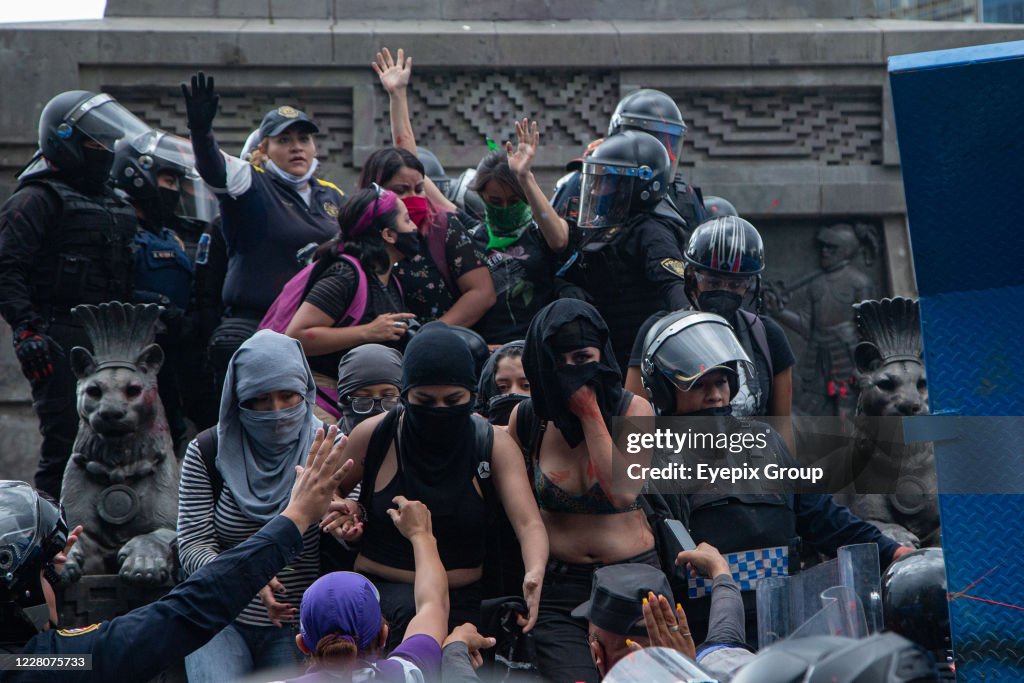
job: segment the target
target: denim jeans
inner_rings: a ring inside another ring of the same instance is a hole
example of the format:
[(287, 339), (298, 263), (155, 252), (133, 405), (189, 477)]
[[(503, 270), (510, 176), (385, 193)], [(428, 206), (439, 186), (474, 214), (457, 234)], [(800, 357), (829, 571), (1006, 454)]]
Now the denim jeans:
[(298, 632), (296, 624), (286, 624), (280, 628), (273, 626), (262, 627), (243, 624), (236, 621), (226, 627), (205, 645), (184, 658), (189, 683), (228, 683), (258, 670), (292, 666), (297, 671), (303, 660), (302, 654), (298, 649), (294, 638)]

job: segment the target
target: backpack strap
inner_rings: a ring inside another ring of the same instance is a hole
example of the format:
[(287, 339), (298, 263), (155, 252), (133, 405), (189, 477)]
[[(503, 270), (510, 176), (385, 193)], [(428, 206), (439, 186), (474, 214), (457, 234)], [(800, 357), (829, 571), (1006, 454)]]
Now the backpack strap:
[(486, 420), (474, 415), (472, 420), (474, 427), (474, 448), (477, 461), (477, 468), (475, 476), (480, 485), (488, 510), (497, 503), (496, 491), (493, 481), (493, 471), (492, 462), (494, 439), (493, 425)]
[(369, 509), (371, 496), (373, 495), (376, 479), (385, 456), (394, 439), (402, 409), (399, 407), (388, 412), (374, 430), (367, 445), (362, 482), (358, 502), (365, 509)]
[(218, 449), (218, 440), (217, 427), (213, 426), (198, 433), (196, 438), (200, 456), (208, 475), (215, 501), (219, 499), (223, 488), (223, 479), (218, 470), (215, 463)]
[(768, 368), (770, 384), (774, 374), (773, 360), (767, 338), (766, 327), (760, 316), (746, 310), (740, 309), (739, 311), (747, 322), (752, 334), (754, 342), (765, 359)]
[(340, 254), (341, 258), (347, 261), (355, 270), (357, 277), (357, 284), (356, 291), (345, 313), (335, 326), (346, 327), (359, 323), (365, 313), (368, 297), (367, 276), (358, 259), (348, 254)]

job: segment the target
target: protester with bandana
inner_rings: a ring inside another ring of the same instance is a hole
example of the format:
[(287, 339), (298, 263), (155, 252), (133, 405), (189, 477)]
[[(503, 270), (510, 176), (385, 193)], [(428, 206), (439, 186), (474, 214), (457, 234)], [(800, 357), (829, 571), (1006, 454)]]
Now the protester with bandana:
[(333, 183), (315, 177), (319, 164), (314, 136), (320, 129), (307, 114), (287, 104), (267, 112), (259, 127), (259, 142), (249, 163), (220, 151), (212, 130), (219, 102), (213, 79), (200, 72), (191, 78), (191, 86), (182, 84), (196, 166), (204, 181), (220, 200), (223, 233), (228, 251), (227, 272), (223, 287), (224, 316), (211, 341), (211, 361), (220, 380), (223, 375), (223, 368), (235, 347), (256, 330), (257, 325), (282, 288), (302, 267), (296, 253), (311, 243), (322, 244), (337, 233), (337, 218), (345, 196)]
[(494, 425), (507, 426), (512, 409), (520, 402), (530, 396), (530, 385), (523, 370), (522, 357), (525, 343), (522, 339), (506, 343), (495, 350), (483, 367), (479, 381), (476, 410)]
[[(304, 462), (321, 423), (312, 413), (316, 387), (298, 341), (265, 329), (242, 344), (228, 365), (212, 455), (201, 450), (199, 437), (189, 444), (182, 468), (177, 529), (180, 561), (185, 572), (192, 573), (251, 536), (286, 507), (295, 478), (295, 466)], [(216, 683), (241, 677), (255, 670), (297, 663), (294, 622), (302, 592), (316, 579), (319, 568), (319, 532), (316, 523), (303, 533), (303, 551), (297, 560), (259, 592), (231, 625), (185, 659), (190, 683)]]
[(643, 481), (613, 484), (613, 469), (624, 471), (623, 453), (612, 442), (611, 423), (613, 416), (653, 416), (649, 402), (624, 390), (605, 322), (590, 303), (561, 298), (538, 312), (527, 333), (523, 364), (531, 389), (531, 398), (520, 403), (512, 413), (508, 431), (525, 452), (537, 502), (550, 540), (550, 554), (535, 635), (539, 670), (548, 680), (598, 682), (599, 676), (588, 650), (586, 625), (570, 616), (573, 609), (589, 598), (593, 571), (604, 565), (632, 562), (660, 567), (652, 532), (638, 498)]
[(504, 430), (496, 430), (473, 412), (472, 394), (477, 385), (472, 356), (464, 343), (447, 325), (437, 322), (425, 325), (409, 343), (402, 366), (402, 407), (360, 423), (352, 432), (345, 452), (356, 463), (339, 488), (343, 495), (361, 482), (360, 502), (368, 515), (361, 533), (345, 534), (361, 511), (357, 505), (325, 526), (347, 541), (360, 540), (360, 552), (354, 567), (373, 581), (380, 593), (382, 610), (391, 627), (391, 645), (397, 644), (414, 614), (413, 586), (415, 566), (413, 548), (395, 529), (388, 518), (396, 495), (422, 501), (430, 508), (440, 555), (448, 576), (451, 609), (450, 626), (479, 621), (486, 526), (489, 508), (499, 499), (508, 515), (522, 550), (526, 571), (522, 589), (530, 613), (521, 623), (529, 631), (536, 618), (547, 555), (547, 539), (538, 511), (531, 499), (522, 456)]
[[(328, 400), (319, 402), (317, 415), (324, 420), (336, 419), (342, 415), (334, 404), (338, 397), (334, 394), (338, 381), (337, 371), (343, 352), (365, 343), (377, 343), (401, 349), (407, 340), (407, 320), (413, 317), (406, 308), (401, 287), (393, 274), (393, 264), (418, 253), (419, 235), (406, 207), (393, 192), (376, 187), (357, 192), (342, 209), (338, 219), (340, 231), (316, 252), (314, 266), (304, 287), (302, 302), (287, 325), (286, 334), (299, 340), (309, 360), (319, 390)], [(361, 311), (353, 312), (353, 303), (357, 298), (363, 302)]]
[(421, 237), (420, 253), (399, 266), (398, 272), (409, 308), (422, 324), (436, 319), (454, 326), (472, 327), (496, 302), (494, 287), (484, 261), (484, 255), (475, 245), (466, 228), (472, 222), (468, 215), (460, 213), (426, 174), (424, 165), (417, 156), (417, 149), (410, 118), (406, 91), (411, 73), (411, 58), (406, 59), (402, 50), (398, 51), (397, 62), (385, 47), (376, 57), (373, 67), (389, 97), (393, 146), (376, 150), (364, 163), (359, 182), (360, 188), (375, 183), (395, 192), (407, 205), (413, 221), (417, 224)]
[(477, 169), (472, 189), (480, 194), (485, 206), (485, 220), (472, 231), (473, 238), (486, 255), (498, 301), (474, 327), (489, 343), (498, 344), (523, 338), (534, 314), (555, 298), (554, 276), (558, 267), (557, 256), (567, 246), (569, 233), (566, 221), (557, 215), (538, 185), (531, 168), (539, 142), (537, 124), (525, 120), (516, 123), (518, 143), (514, 151), (510, 141), (505, 149), (492, 152), (482, 160)]

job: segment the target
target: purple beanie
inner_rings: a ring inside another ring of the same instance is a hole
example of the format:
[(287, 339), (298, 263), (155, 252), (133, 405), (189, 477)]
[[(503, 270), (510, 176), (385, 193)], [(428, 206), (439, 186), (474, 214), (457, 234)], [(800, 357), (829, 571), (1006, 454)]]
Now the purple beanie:
[(325, 575), (312, 584), (304, 593), (300, 609), (300, 633), (307, 648), (312, 652), (323, 637), (332, 633), (351, 636), (360, 650), (368, 650), (379, 634), (382, 623), (379, 594), (375, 586), (362, 575), (354, 572), (339, 571)]

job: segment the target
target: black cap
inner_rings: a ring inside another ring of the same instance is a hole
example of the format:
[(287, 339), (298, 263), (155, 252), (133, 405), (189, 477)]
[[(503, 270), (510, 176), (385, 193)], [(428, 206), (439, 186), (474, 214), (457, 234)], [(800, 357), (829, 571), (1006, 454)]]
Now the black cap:
[(603, 567), (595, 571), (592, 585), (591, 598), (574, 609), (571, 614), (574, 618), (585, 619), (596, 626), (617, 635), (646, 635), (646, 627), (643, 622), (642, 601), (651, 591), (656, 595), (664, 595), (674, 604), (674, 599), (668, 579), (662, 571), (650, 565), (626, 563)]
[(302, 123), (314, 133), (319, 133), (319, 128), (305, 113), (290, 106), (285, 105), (272, 110), (266, 114), (261, 123), (259, 130), (260, 139), (275, 136), (279, 134), (289, 127), (298, 123)]

